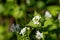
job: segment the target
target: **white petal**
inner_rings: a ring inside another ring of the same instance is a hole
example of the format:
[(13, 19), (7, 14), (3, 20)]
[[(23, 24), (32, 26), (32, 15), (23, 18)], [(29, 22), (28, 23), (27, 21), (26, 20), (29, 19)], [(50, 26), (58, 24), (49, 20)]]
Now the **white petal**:
[(33, 21), (37, 19), (39, 21), (41, 17), (40, 16), (36, 16), (32, 19)]
[(15, 29), (15, 25), (13, 23), (10, 29), (13, 33), (14, 32), (17, 31)]
[(39, 21), (41, 17), (40, 16), (36, 16), (31, 20), (35, 23), (33, 24), (37, 24), (38, 25), (39, 24), (38, 20)]
[(36, 38), (39, 39), (43, 38), (43, 33), (40, 33), (38, 30), (36, 33)]
[(43, 33), (40, 33), (41, 38), (43, 38)]
[(52, 16), (47, 10), (45, 13), (45, 17), (51, 18)]
[(24, 35), (26, 31), (26, 28), (28, 27), (26, 27), (22, 29), (20, 33), (20, 34)]
[(60, 20), (60, 13), (58, 16), (58, 20)]
[(40, 22), (35, 22), (33, 23), (38, 25), (39, 23)]
[(42, 39), (40, 37), (36, 36), (37, 39)]

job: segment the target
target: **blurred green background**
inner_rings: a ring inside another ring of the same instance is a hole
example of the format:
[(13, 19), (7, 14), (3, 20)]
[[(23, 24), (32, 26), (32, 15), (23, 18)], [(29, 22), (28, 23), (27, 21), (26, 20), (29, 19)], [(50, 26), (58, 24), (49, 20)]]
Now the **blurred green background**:
[[(29, 32), (32, 32), (30, 34), (28, 34), (30, 39), (26, 38), (26, 39), (24, 39), (24, 40), (38, 40), (34, 38), (34, 33), (33, 32), (37, 30), (43, 31), (44, 34), (44, 40), (60, 40), (60, 20), (58, 20), (58, 16), (60, 14), (60, 0), (0, 0), (0, 40), (23, 40), (23, 38), (25, 38), (25, 37), (22, 36), (22, 38), (21, 37), (19, 37), (19, 34), (17, 34), (18, 32), (13, 32), (10, 30), (12, 24), (15, 24), (15, 25), (19, 24), (20, 26), (18, 27), (22, 28), (26, 26), (29, 26), (31, 29)], [(36, 27), (36, 25), (34, 25), (32, 23), (30, 23), (32, 18), (34, 17), (34, 15), (36, 15), (36, 14), (41, 15), (42, 18), (41, 18), (40, 22), (42, 23), (38, 25), (42, 27)], [(47, 10), (48, 11), (51, 13), (52, 16), (52, 18), (50, 19), (48, 18), (47, 19), (44, 16), (45, 15), (45, 11)], [(35, 11), (36, 11), (36, 14), (35, 14)], [(18, 30), (19, 32), (20, 30)], [(19, 38), (21, 38), (21, 39), (19, 39)], [(29, 24), (29, 25), (26, 25)], [(32, 29), (34, 29), (32, 30)], [(35, 29), (37, 29), (35, 30)], [(34, 31), (33, 31), (34, 30)], [(20, 35), (21, 36), (21, 35)], [(19, 37), (19, 38), (18, 38)]]

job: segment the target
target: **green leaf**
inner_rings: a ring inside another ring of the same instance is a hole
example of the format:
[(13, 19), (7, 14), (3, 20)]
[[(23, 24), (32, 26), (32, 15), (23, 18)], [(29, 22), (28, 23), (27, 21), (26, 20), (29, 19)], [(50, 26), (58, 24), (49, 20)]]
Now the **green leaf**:
[(16, 0), (5, 0), (8, 2), (14, 2)]
[(14, 7), (13, 16), (15, 18), (21, 18), (25, 17), (25, 14), (26, 8), (24, 4), (22, 4), (19, 6), (16, 5), (15, 9)]
[(13, 35), (12, 31), (11, 33), (10, 31), (8, 34), (7, 32), (8, 39), (10, 39)]
[(52, 21), (48, 21), (50, 20), (44, 22), (44, 27), (48, 27), (48, 26), (53, 24)]
[(55, 29), (57, 29), (57, 25), (55, 24), (53, 24), (53, 25), (49, 27), (49, 31), (51, 31)]
[(34, 28), (39, 26), (35, 24), (34, 25), (33, 21), (30, 21), (28, 24), (28, 26), (34, 27)]
[(4, 27), (2, 26), (0, 26), (0, 34), (5, 32), (6, 31)]
[(20, 7), (16, 6), (14, 9), (13, 13), (13, 17), (16, 18), (17, 18), (17, 17), (19, 13), (18, 7), (19, 8)]
[(9, 38), (6, 38), (6, 35), (1, 35), (0, 33), (0, 40), (7, 40)]
[(5, 9), (3, 15), (7, 16), (10, 15), (12, 16), (13, 15), (13, 11), (15, 7), (15, 4), (13, 3), (8, 3), (10, 2), (7, 3), (4, 5)]
[(52, 40), (57, 40), (57, 36), (56, 33), (50, 33), (50, 38), (51, 36)]
[(26, 5), (25, 4), (21, 4), (19, 7), (20, 12), (21, 10), (26, 11)]
[(47, 0), (47, 3), (57, 2), (55, 0)]
[(35, 9), (34, 14), (34, 16), (40, 16), (40, 15)]
[(2, 13), (5, 9), (1, 3), (0, 6), (0, 13)]
[(37, 6), (38, 9), (41, 9), (45, 7), (45, 3), (42, 1), (38, 1), (36, 6)]
[(58, 12), (57, 14), (57, 11), (60, 10), (60, 7), (58, 6), (49, 6), (48, 5), (47, 10), (51, 11), (50, 12), (53, 16), (57, 16)]

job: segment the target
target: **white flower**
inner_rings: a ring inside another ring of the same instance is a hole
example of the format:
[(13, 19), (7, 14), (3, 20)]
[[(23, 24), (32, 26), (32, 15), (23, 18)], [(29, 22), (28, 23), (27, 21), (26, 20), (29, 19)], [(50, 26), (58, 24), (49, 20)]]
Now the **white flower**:
[(20, 24), (15, 25), (13, 23), (10, 29), (12, 32), (15, 32), (20, 30), (19, 25)]
[(21, 25), (17, 24), (15, 27), (16, 31), (19, 31), (20, 30), (19, 26)]
[(21, 28), (20, 34), (24, 35), (26, 31), (27, 26), (26, 28), (25, 26), (22, 30)]
[(39, 21), (41, 17), (40, 16), (36, 16), (31, 20), (35, 23), (33, 24), (37, 24), (38, 26), (39, 22)]
[(45, 17), (47, 18), (51, 18), (52, 16), (47, 10), (45, 13)]
[(15, 29), (15, 25), (13, 23), (10, 29), (13, 33), (14, 32), (17, 31)]
[(58, 20), (60, 20), (60, 13), (58, 16)]
[(35, 22), (33, 23), (38, 25), (40, 23), (36, 21), (33, 21)]
[(40, 33), (38, 30), (36, 33), (36, 38), (39, 39), (43, 38), (43, 33)]

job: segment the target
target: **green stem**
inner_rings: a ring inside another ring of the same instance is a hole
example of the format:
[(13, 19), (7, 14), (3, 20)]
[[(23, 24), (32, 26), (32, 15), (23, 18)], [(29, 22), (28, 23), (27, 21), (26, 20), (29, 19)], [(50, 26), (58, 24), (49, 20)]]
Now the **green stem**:
[(60, 4), (60, 0), (59, 0), (59, 4)]
[(43, 36), (42, 40), (45, 40)]

